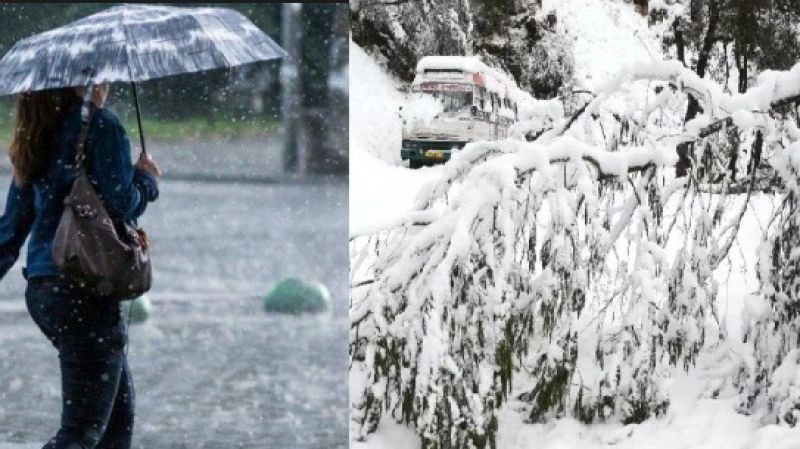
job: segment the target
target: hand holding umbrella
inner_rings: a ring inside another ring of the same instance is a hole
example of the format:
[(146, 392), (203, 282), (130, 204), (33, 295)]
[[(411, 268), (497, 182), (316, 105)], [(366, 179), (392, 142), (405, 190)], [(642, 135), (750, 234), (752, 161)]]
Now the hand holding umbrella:
[(150, 174), (155, 177), (161, 177), (162, 172), (149, 153), (142, 151), (135, 165), (137, 167), (144, 170)]

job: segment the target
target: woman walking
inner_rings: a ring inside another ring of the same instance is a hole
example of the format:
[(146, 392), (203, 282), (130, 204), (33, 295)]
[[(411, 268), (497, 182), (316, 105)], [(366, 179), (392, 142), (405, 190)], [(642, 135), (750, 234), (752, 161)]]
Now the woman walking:
[[(60, 430), (43, 448), (48, 449), (126, 449), (130, 447), (134, 415), (134, 395), (133, 384), (124, 349), (127, 341), (127, 327), (121, 316), (119, 301), (95, 295), (76, 281), (60, 273), (52, 258), (53, 239), (64, 208), (63, 204), (75, 178), (74, 160), (81, 123), (80, 116), (82, 89), (66, 88), (22, 93), (17, 103), (15, 130), (10, 150), (14, 172), (0, 224), (0, 277), (4, 276), (15, 262), (28, 235), (27, 265), (22, 271), (28, 282), (25, 297), (29, 312), (35, 322), (59, 352), (62, 386), (62, 409)], [(150, 156), (141, 156), (134, 166), (131, 162), (130, 144), (121, 123), (111, 112), (103, 108), (110, 87), (106, 84), (94, 88), (91, 97), (92, 117), (87, 136), (85, 165), (92, 183), (112, 218), (129, 223), (144, 213), (147, 204), (158, 197), (157, 177), (161, 172)]]

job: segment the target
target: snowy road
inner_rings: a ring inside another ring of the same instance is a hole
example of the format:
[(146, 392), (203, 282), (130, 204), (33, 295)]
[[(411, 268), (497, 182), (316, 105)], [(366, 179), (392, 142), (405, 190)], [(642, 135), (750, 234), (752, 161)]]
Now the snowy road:
[[(347, 184), (344, 180), (317, 184), (265, 185), (208, 184), (170, 181), (163, 183), (160, 201), (153, 203), (142, 221), (154, 243), (155, 285), (151, 295), (155, 309), (154, 317), (145, 324), (132, 326), (130, 354), (137, 396), (137, 418), (134, 447), (143, 449), (220, 448), (342, 448), (347, 446), (347, 224)], [(19, 263), (0, 284), (0, 449), (37, 449), (56, 429), (60, 404), (60, 389), (56, 354), (27, 315), (22, 297), (24, 286)], [(333, 314), (313, 317), (269, 316), (261, 310), (261, 300), (271, 283), (291, 274), (322, 281), (329, 286), (335, 304)], [(0, 178), (3, 192), (10, 178), (4, 174)]]

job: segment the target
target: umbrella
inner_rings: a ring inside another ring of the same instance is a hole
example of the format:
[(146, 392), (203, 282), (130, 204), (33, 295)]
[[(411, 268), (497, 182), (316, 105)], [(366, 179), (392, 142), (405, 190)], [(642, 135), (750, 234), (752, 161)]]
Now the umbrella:
[(58, 28), (26, 38), (16, 43), (0, 61), (0, 95), (56, 88), (86, 86), (103, 83), (129, 82), (132, 88), (142, 149), (146, 152), (135, 83), (157, 78), (218, 68), (227, 68), (258, 61), (277, 59), (287, 55), (284, 50), (240, 13), (226, 8), (188, 8), (133, 4), (113, 7)]

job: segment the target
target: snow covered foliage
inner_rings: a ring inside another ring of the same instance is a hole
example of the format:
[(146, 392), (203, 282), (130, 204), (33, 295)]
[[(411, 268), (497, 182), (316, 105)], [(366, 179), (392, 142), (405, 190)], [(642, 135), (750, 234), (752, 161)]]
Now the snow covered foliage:
[(562, 103), (556, 99), (542, 100), (524, 103), (520, 103), (518, 121), (513, 124), (509, 130), (509, 135), (521, 139), (532, 141), (539, 137), (544, 132), (553, 128), (564, 117), (564, 109)]
[[(387, 416), (414, 427), (426, 449), (494, 447), (501, 407), (512, 398), (524, 404), (522, 412), (529, 423), (570, 416), (584, 422), (616, 421), (630, 424), (665, 413), (670, 403), (668, 388), (671, 366), (690, 369), (710, 340), (717, 344), (727, 338), (714, 302), (720, 287), (712, 275), (734, 244), (759, 172), (753, 164), (756, 148), (789, 188), (783, 209), (776, 215), (761, 252), (761, 291), (746, 333), (754, 353), (744, 359), (737, 381), (748, 410), (764, 403), (791, 424), (800, 414), (797, 327), (795, 269), (797, 174), (797, 128), (769, 110), (795, 90), (800, 64), (790, 71), (763, 75), (748, 93), (728, 95), (722, 87), (673, 61), (628, 66), (616, 77), (599, 87), (590, 101), (576, 113), (539, 133), (532, 142), (517, 139), (469, 144), (444, 167), (440, 178), (420, 191), (413, 211), (396, 225), (371, 235), (355, 238), (351, 246), (351, 383), (351, 412), (357, 439), (364, 439)], [(686, 144), (689, 166), (681, 177), (674, 176), (676, 144)], [(682, 117), (690, 94), (701, 107), (696, 117), (684, 125)], [(746, 182), (736, 179), (736, 171), (748, 174)]]
[(741, 367), (736, 382), (740, 392), (740, 409), (743, 413), (760, 415), (766, 422), (783, 423), (794, 427), (800, 419), (800, 342), (797, 337), (800, 332), (800, 310), (797, 305), (800, 298), (800, 271), (797, 266), (800, 255), (800, 215), (797, 210), (800, 205), (798, 201), (800, 173), (800, 134), (794, 122), (787, 122), (788, 134), (794, 138), (777, 156), (774, 165), (787, 188), (779, 205), (767, 224), (759, 249), (757, 271), (760, 287), (757, 293), (748, 297), (748, 303), (743, 313), (744, 338), (748, 352), (743, 355)]

